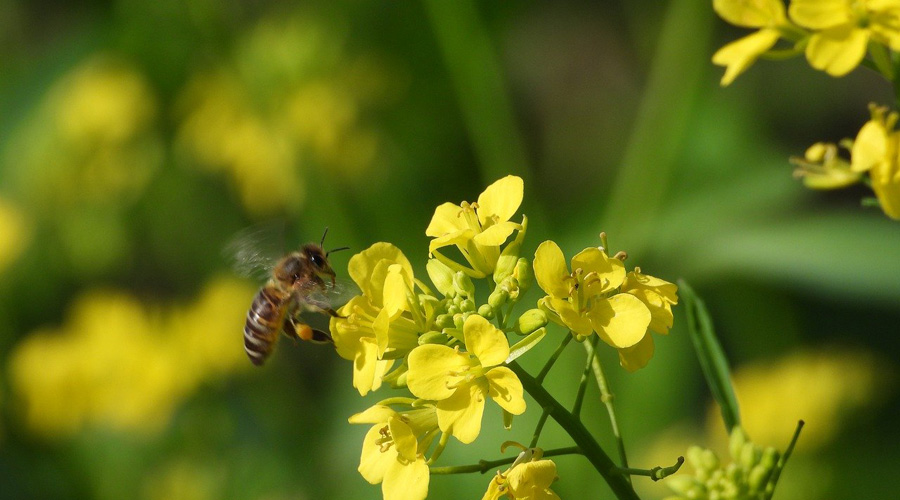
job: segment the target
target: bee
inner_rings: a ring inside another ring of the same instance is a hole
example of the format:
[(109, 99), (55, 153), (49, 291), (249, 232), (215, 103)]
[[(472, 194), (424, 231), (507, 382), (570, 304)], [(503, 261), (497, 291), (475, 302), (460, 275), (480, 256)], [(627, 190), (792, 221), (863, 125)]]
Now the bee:
[(267, 283), (258, 291), (248, 311), (244, 328), (244, 348), (251, 362), (258, 366), (262, 365), (272, 352), (281, 332), (291, 338), (320, 343), (332, 343), (331, 335), (326, 331), (313, 328), (300, 319), (300, 312), (309, 311), (339, 317), (329, 297), (340, 294), (340, 289), (336, 284), (336, 275), (328, 259), (331, 253), (350, 248), (346, 247), (323, 251), (324, 236), (321, 243), (308, 243), (278, 260), (272, 269)]

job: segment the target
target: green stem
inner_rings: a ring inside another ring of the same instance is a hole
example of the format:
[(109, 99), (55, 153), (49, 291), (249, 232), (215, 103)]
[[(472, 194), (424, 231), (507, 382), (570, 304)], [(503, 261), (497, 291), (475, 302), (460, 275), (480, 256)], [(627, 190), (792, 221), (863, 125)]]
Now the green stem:
[(557, 348), (548, 360), (537, 376), (535, 377), (538, 383), (541, 384), (548, 373), (567, 345), (573, 337), (570, 331), (568, 334), (566, 334)]
[[(468, 473), (478, 472), (482, 474), (494, 468), (506, 465), (511, 464), (516, 460), (517, 456), (492, 461), (482, 460), (475, 464), (459, 466), (450, 466), (430, 468), (429, 473), (432, 475), (442, 475)], [(543, 451), (542, 458), (565, 455), (583, 454), (579, 447), (568, 447)]]
[(540, 435), (549, 415), (548, 409), (544, 409), (536, 427), (531, 441), (529, 447), (532, 448), (536, 447), (539, 439)]
[(628, 480), (626, 475), (621, 472), (579, 419), (566, 410), (541, 384), (517, 363), (513, 361), (507, 365), (518, 377), (524, 388), (538, 404), (547, 409), (550, 415), (571, 437), (591, 463), (606, 481), (617, 498), (622, 499), (638, 500), (639, 498)]
[(679, 456), (676, 463), (672, 466), (666, 467), (657, 466), (651, 469), (647, 469), (619, 468), (624, 474), (644, 476), (650, 477), (653, 481), (657, 481), (673, 474), (678, 471), (684, 462), (684, 457)]
[(572, 411), (573, 416), (579, 417), (583, 402), (593, 362), (596, 352), (596, 346), (599, 339), (599, 335), (593, 335), (588, 343), (586, 343), (585, 347), (588, 351), (586, 364), (581, 377)]
[[(616, 439), (618, 451), (621, 463), (621, 467), (628, 468), (628, 463), (623, 439), (620, 432), (613, 403), (615, 398), (614, 394), (610, 391), (608, 382), (603, 371), (599, 357), (594, 354), (592, 360), (592, 369), (601, 395), (601, 399), (607, 410), (609, 417), (612, 431)], [(588, 354), (591, 355), (590, 349), (597, 347), (595, 346), (585, 345), (585, 349), (588, 349)]]
[(439, 441), (434, 451), (431, 456), (427, 461), (427, 465), (428, 464), (434, 463), (440, 456), (445, 448), (447, 443), (449, 439), (450, 433), (442, 433)]
[(805, 423), (802, 419), (798, 423), (791, 441), (784, 453), (779, 460), (775, 469), (773, 472), (769, 482), (770, 485), (768, 494), (766, 498), (771, 499), (774, 493), (774, 489), (780, 477), (782, 471), (793, 450), (795, 445), (799, 438), (800, 433)]

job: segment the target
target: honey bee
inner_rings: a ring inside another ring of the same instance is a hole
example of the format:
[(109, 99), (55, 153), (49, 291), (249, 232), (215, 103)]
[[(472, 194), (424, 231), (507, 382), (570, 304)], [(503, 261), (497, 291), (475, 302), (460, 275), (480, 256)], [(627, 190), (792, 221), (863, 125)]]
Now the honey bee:
[(332, 306), (331, 298), (341, 295), (342, 289), (336, 282), (336, 274), (328, 260), (329, 254), (349, 247), (336, 248), (327, 252), (323, 250), (324, 234), (321, 243), (306, 243), (297, 250), (279, 259), (272, 269), (267, 283), (258, 291), (248, 311), (244, 328), (244, 348), (251, 362), (258, 366), (262, 365), (272, 352), (281, 332), (292, 338), (319, 343), (332, 343), (331, 335), (326, 331), (311, 327), (300, 319), (300, 312), (308, 311), (340, 317)]

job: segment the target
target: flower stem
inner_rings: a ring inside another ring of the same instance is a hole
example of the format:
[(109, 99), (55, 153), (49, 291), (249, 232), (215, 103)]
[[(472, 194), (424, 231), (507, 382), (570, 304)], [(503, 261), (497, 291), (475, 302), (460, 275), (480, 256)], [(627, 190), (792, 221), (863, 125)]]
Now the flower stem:
[(571, 332), (565, 335), (560, 344), (548, 360), (535, 379), (540, 385), (566, 346), (573, 339)]
[(766, 497), (767, 499), (771, 499), (778, 481), (781, 473), (788, 460), (799, 437), (801, 431), (805, 423), (803, 420), (799, 420), (791, 441), (784, 453), (779, 460), (775, 469), (772, 474), (772, 476), (769, 481), (768, 493)]
[(588, 343), (585, 343), (585, 347), (587, 351), (587, 361), (581, 377), (572, 411), (573, 416), (579, 417), (583, 402), (591, 370), (592, 364), (596, 354), (596, 346), (600, 336), (593, 335)]
[(580, 420), (568, 411), (533, 377), (514, 361), (507, 365), (518, 377), (522, 383), (523, 387), (535, 400), (538, 404), (547, 409), (550, 415), (572, 438), (582, 452), (610, 486), (617, 498), (635, 500), (639, 499), (631, 484), (589, 432)]
[(545, 408), (542, 412), (541, 416), (536, 427), (531, 441), (529, 447), (532, 448), (536, 447), (541, 433), (544, 426), (549, 415), (549, 410)]
[[(457, 466), (434, 467), (429, 470), (430, 475), (442, 475), (468, 473), (478, 472), (483, 474), (494, 468), (513, 463), (518, 456), (514, 456), (492, 461), (481, 460), (476, 464)], [(583, 454), (580, 448), (576, 446), (570, 447), (547, 450), (543, 451), (542, 457), (545, 458), (554, 456), (578, 454)]]
[(657, 466), (651, 469), (646, 469), (620, 468), (620, 469), (624, 474), (645, 476), (650, 477), (653, 481), (657, 481), (673, 474), (678, 471), (684, 462), (684, 457), (679, 456), (676, 463), (672, 466), (666, 467)]
[(596, 348), (596, 344), (591, 345), (585, 344), (585, 349), (588, 350), (588, 355), (592, 357), (592, 369), (601, 394), (601, 399), (607, 410), (609, 417), (612, 431), (616, 439), (618, 451), (621, 463), (621, 467), (628, 468), (628, 463), (623, 439), (619, 429), (613, 403), (615, 398), (614, 394), (610, 391), (608, 383), (599, 358), (590, 351)]

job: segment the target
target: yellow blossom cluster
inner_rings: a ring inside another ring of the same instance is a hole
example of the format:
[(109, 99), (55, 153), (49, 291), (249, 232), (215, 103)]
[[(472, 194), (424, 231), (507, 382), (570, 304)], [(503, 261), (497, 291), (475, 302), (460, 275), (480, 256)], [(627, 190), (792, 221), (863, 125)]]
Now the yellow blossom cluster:
[(351, 58), (344, 54), (341, 36), (322, 22), (309, 16), (283, 16), (263, 19), (238, 43), (230, 62), (195, 75), (182, 91), (177, 104), (179, 122), (176, 140), (180, 151), (190, 164), (204, 170), (225, 173), (234, 184), (245, 207), (256, 214), (269, 214), (301, 207), (304, 196), (303, 170), (317, 165), (352, 177), (371, 167), (380, 142), (375, 131), (362, 123), (361, 115), (368, 105), (379, 100), (386, 80), (383, 70), (369, 57)]
[[(481, 433), (485, 407), (492, 401), (503, 411), (505, 425), (526, 410), (524, 386), (511, 363), (545, 337), (549, 320), (564, 325), (579, 342), (594, 332), (619, 351), (623, 366), (631, 372), (646, 365), (654, 351), (650, 330), (666, 335), (672, 323), (671, 306), (677, 303), (676, 286), (635, 269), (627, 273), (622, 258), (608, 256), (603, 248), (589, 248), (574, 257), (570, 272), (559, 247), (551, 240), (539, 245), (533, 264), (521, 254), (528, 220), (512, 221), (523, 200), (524, 184), (520, 177), (507, 176), (489, 185), (475, 202), (445, 203), (438, 206), (425, 232), (431, 239), (426, 267), (430, 285), (415, 276), (410, 260), (391, 243), (378, 242), (349, 259), (348, 273), (362, 292), (341, 307), (329, 325), (338, 355), (353, 362), (353, 384), (362, 396), (385, 385), (406, 390), (413, 396), (391, 397), (350, 418), (351, 423), (373, 424), (364, 440), (358, 471), (372, 484), (381, 484), (384, 499), (422, 499), (427, 493), (431, 464), (438, 459), (451, 436), (463, 444), (473, 443)], [(485, 498), (557, 498), (549, 487), (556, 477), (555, 464), (538, 456), (517, 461), (513, 467), (495, 477)], [(534, 278), (548, 295), (519, 316), (512, 310), (523, 298)], [(523, 338), (511, 346), (508, 336), (511, 332)]]
[(11, 385), (25, 421), (35, 432), (50, 436), (74, 434), (85, 428), (103, 426), (121, 430), (155, 431), (164, 426), (178, 404), (204, 382), (244, 368), (247, 364), (240, 349), (235, 349), (232, 337), (224, 334), (243, 319), (246, 309), (246, 297), (254, 291), (243, 282), (220, 278), (212, 281), (197, 299), (186, 307), (159, 309), (149, 308), (135, 297), (124, 292), (94, 291), (82, 295), (73, 306), (62, 328), (40, 330), (32, 333), (15, 346), (10, 355)]
[(725, 20), (734, 25), (758, 30), (753, 33), (725, 46), (714, 54), (713, 63), (727, 67), (721, 83), (727, 86), (760, 57), (767, 54), (776, 55), (771, 51), (779, 40), (786, 40), (793, 46), (777, 55), (787, 55), (804, 53), (810, 65), (833, 76), (843, 76), (858, 66), (871, 49), (876, 60), (886, 50), (900, 50), (900, 0), (792, 0), (787, 8), (782, 0), (713, 0), (713, 8)]

